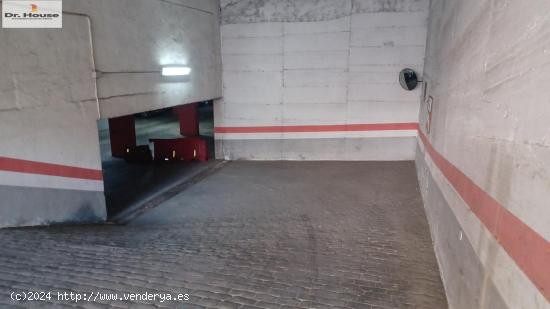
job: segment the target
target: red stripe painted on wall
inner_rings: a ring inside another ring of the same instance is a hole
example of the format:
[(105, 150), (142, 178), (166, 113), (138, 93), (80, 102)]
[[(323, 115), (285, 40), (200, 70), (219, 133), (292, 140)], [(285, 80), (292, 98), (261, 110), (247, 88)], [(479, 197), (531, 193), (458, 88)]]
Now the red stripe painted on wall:
[(419, 136), (424, 145), (426, 150), (436, 165), (472, 211), (494, 236), (507, 253), (530, 279), (546, 299), (550, 302), (550, 244), (547, 240), (510, 212), (456, 167), (442, 156), (431, 144), (423, 132), (419, 129)]
[(418, 123), (381, 123), (379, 124), (353, 124), (331, 125), (303, 125), (281, 126), (267, 126), (245, 127), (217, 127), (214, 129), (215, 133), (288, 133), (311, 132), (339, 132), (362, 131), (381, 131), (404, 130), (418, 130)]
[(10, 158), (4, 157), (0, 157), (0, 170), (4, 171), (34, 174), (54, 176), (92, 180), (103, 180), (102, 170), (98, 170), (69, 166), (47, 163), (32, 161)]

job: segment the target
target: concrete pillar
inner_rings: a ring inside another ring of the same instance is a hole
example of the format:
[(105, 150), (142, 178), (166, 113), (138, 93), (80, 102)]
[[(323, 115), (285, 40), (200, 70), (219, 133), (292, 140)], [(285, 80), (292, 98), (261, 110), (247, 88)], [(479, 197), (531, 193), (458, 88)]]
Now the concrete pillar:
[(128, 147), (136, 147), (136, 141), (135, 122), (134, 115), (128, 115), (109, 119), (110, 138), (112, 157), (124, 157)]
[(180, 125), (180, 135), (187, 137), (198, 136), (199, 134), (198, 106), (198, 103), (192, 103), (174, 107), (174, 111), (178, 117)]

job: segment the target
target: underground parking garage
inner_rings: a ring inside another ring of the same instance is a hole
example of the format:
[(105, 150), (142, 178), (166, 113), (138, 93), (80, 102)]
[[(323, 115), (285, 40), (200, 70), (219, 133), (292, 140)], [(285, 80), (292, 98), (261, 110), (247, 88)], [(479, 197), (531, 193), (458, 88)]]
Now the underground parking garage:
[(214, 156), (213, 141), (213, 109), (211, 100), (206, 102), (187, 104), (179, 106), (118, 117), (98, 122), (102, 167), (107, 214), (107, 219), (113, 222), (138, 210), (155, 197), (160, 196), (168, 189), (190, 176), (210, 166), (207, 161)]
[(358, 0), (96, 0), (2, 1), (0, 62), (0, 308), (550, 308), (550, 207), (549, 88), (544, 85), (550, 74), (550, 4), (544, 1)]

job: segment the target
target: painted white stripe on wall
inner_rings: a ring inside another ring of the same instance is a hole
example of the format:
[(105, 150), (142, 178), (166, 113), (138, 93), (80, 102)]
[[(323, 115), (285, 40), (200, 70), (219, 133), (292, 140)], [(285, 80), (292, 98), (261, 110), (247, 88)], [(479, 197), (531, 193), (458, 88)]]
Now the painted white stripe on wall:
[(20, 173), (14, 172), (0, 171), (0, 185), (5, 186), (17, 186), (21, 187), (44, 188), (87, 191), (97, 191), (104, 192), (104, 183), (100, 180), (88, 180), (54, 176)]
[(216, 133), (215, 135), (216, 139), (231, 140), (255, 140), (278, 139), (323, 139), (346, 138), (377, 138), (400, 137), (416, 137), (418, 133), (416, 130), (398, 130), (393, 131), (356, 131), (334, 132), (287, 132), (283, 133), (279, 132), (273, 133)]

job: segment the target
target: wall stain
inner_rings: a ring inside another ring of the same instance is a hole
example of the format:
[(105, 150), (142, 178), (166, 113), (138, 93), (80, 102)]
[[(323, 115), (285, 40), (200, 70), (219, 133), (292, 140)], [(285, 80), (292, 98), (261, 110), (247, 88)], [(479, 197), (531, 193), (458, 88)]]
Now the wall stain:
[(350, 16), (354, 14), (389, 12), (408, 12), (427, 11), (429, 7), (429, 0), (225, 0), (221, 0), (221, 24), (228, 24), (256, 23), (265, 22), (313, 22), (333, 20)]
[(300, 1), (292, 0), (241, 0), (221, 1), (221, 24), (228, 24), (250, 23), (267, 22), (308, 22), (333, 20), (351, 15), (351, 0), (304, 0)]

